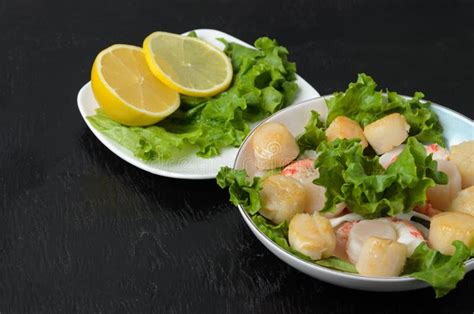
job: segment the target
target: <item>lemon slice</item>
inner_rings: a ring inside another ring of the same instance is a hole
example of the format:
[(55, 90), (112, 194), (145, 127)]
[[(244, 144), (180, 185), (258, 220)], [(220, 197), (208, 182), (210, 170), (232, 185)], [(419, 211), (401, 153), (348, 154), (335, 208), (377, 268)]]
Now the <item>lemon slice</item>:
[(116, 121), (129, 126), (143, 126), (153, 124), (172, 114), (179, 107), (180, 101), (179, 94), (165, 85), (151, 73), (146, 62), (142, 48), (128, 45), (113, 45), (98, 54), (93, 65), (91, 76), (92, 90), (97, 101), (107, 115)]
[(199, 39), (163, 32), (154, 32), (145, 39), (143, 45), (146, 60), (152, 72), (164, 83), (169, 87), (185, 95), (194, 96), (213, 96), (227, 89), (231, 83), (233, 72), (231, 63), (228, 57), (221, 51), (215, 47)]

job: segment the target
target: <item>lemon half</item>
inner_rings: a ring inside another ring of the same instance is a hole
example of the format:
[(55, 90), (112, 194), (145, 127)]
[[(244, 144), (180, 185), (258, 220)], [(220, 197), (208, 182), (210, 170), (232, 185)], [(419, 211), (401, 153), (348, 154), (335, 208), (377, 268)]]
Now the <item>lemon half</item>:
[(153, 124), (172, 114), (179, 107), (180, 101), (179, 94), (168, 87), (155, 77), (148, 67), (142, 48), (135, 46), (118, 44), (113, 45), (99, 53), (94, 62), (91, 75), (92, 90), (97, 101), (107, 115), (116, 121), (129, 126), (143, 126)]
[(164, 83), (169, 87), (185, 95), (194, 96), (213, 96), (227, 89), (232, 81), (233, 70), (229, 58), (219, 49), (199, 39), (165, 32), (154, 32), (145, 39), (143, 45), (146, 60), (152, 72)]

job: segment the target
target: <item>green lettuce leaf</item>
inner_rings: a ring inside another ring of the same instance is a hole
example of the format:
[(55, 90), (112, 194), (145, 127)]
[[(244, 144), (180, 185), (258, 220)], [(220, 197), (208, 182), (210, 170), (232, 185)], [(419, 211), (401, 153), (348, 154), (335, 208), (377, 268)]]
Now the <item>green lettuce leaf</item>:
[(132, 152), (137, 157), (144, 160), (166, 160), (177, 154), (187, 144), (192, 144), (196, 142), (201, 135), (202, 131), (197, 129), (182, 133), (173, 133), (167, 132), (164, 128), (156, 126), (140, 127), (126, 127), (110, 118), (100, 109), (97, 109), (96, 115), (87, 117), (92, 126), (107, 136), (113, 139)]
[(424, 242), (419, 245), (411, 256), (407, 261), (404, 271), (404, 275), (418, 279), (427, 282), (434, 288), (437, 298), (442, 297), (455, 288), (458, 282), (463, 279), (465, 273), (464, 262), (470, 257), (470, 252), (466, 245), (460, 241), (454, 241), (453, 245), (456, 249), (452, 256), (446, 256), (437, 251), (432, 249)]
[(412, 99), (407, 99), (392, 91), (388, 91), (385, 94), (381, 91), (376, 91), (377, 84), (371, 77), (365, 74), (359, 74), (357, 81), (349, 84), (348, 89), (344, 92), (335, 93), (331, 98), (325, 99), (329, 109), (327, 124), (329, 124), (338, 116), (346, 116), (357, 121), (364, 127), (368, 124), (391, 113), (397, 112), (403, 114), (410, 126), (409, 135), (414, 137), (423, 143), (436, 143), (445, 146), (442, 127), (437, 116), (430, 108), (430, 103), (423, 101), (424, 93), (416, 92)]
[(424, 147), (414, 138), (409, 138), (406, 146), (395, 162), (385, 170), (380, 164), (377, 156), (373, 157), (365, 156), (358, 140), (337, 140), (331, 143), (323, 142), (318, 147), (319, 156), (315, 163), (315, 167), (319, 169), (320, 176), (313, 183), (326, 187), (326, 203), (321, 212), (333, 211), (336, 204), (344, 201), (351, 210), (367, 218), (376, 218), (388, 215), (392, 216), (412, 211), (415, 206), (426, 204), (426, 189), (437, 184), (447, 184), (447, 175), (437, 170), (437, 163), (433, 160), (431, 155), (427, 156)]
[(247, 174), (245, 170), (235, 170), (228, 167), (222, 167), (216, 177), (217, 183), (222, 189), (229, 187), (230, 201), (236, 206), (241, 205), (249, 214), (254, 215), (260, 210), (261, 206), (259, 192), (261, 188), (260, 183), (260, 178), (256, 177), (252, 180), (248, 180)]
[(354, 265), (350, 263), (349, 262), (336, 257), (331, 257), (324, 259), (316, 261), (314, 262), (320, 265), (329, 268), (349, 273), (358, 273)]
[(326, 140), (326, 136), (324, 130), (324, 123), (320, 119), (319, 113), (315, 111), (311, 111), (311, 117), (306, 126), (305, 127), (305, 131), (297, 137), (297, 142), (300, 149), (300, 152), (304, 152), (306, 150), (316, 150), (320, 143)]
[(288, 240), (288, 223), (289, 222), (285, 221), (277, 225), (275, 225), (269, 222), (261, 215), (257, 214), (257, 215), (252, 216), (252, 220), (257, 227), (261, 231), (269, 238), (274, 242), (287, 251), (293, 251), (289, 245)]
[[(225, 53), (231, 58), (234, 74), (232, 84), (228, 90), (220, 94), (210, 98), (193, 97), (181, 95), (181, 104), (179, 109), (170, 116), (153, 126), (143, 127), (128, 127), (115, 122), (100, 111), (88, 118), (91, 123), (96, 129), (125, 147), (137, 157), (147, 161), (170, 159), (179, 152), (188, 153), (193, 149), (199, 157), (209, 158), (218, 155), (223, 147), (238, 147), (249, 132), (249, 123), (259, 120), (268, 116), (291, 103), (295, 97), (298, 89), (295, 72), (296, 68), (294, 63), (288, 61), (288, 51), (274, 40), (262, 36), (255, 43), (256, 49), (248, 48), (238, 44), (225, 42)], [(191, 32), (188, 36), (195, 37), (195, 33)]]
[(197, 38), (198, 37), (196, 31), (192, 30), (194, 31), (190, 31), (187, 35), (189, 37)]

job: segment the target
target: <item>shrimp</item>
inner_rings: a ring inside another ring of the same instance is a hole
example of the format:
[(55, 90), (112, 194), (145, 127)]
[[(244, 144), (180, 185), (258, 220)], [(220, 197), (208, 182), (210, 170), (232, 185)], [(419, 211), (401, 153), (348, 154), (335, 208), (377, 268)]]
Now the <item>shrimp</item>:
[(297, 157), (299, 153), (299, 149), (295, 139), (286, 126), (280, 123), (269, 122), (258, 127), (252, 137), (252, 145), (254, 153), (256, 167), (261, 170), (267, 170), (276, 168), (287, 165)]
[(432, 206), (430, 201), (426, 201), (426, 204), (423, 206), (420, 205), (416, 206), (414, 210), (429, 217), (432, 217), (440, 213), (441, 211), (434, 208)]
[(349, 222), (345, 222), (339, 226), (335, 228), (336, 240), (336, 247), (334, 253), (335, 256), (345, 260), (349, 259), (348, 258), (346, 251), (347, 247), (347, 243), (351, 229), (358, 222), (354, 221), (347, 221)]
[(393, 219), (392, 224), (396, 230), (398, 235), (397, 242), (406, 246), (408, 251), (407, 252), (410, 257), (419, 244), (425, 241), (422, 233), (413, 225), (408, 221), (403, 220)]
[[(310, 159), (306, 159), (293, 162), (282, 170), (281, 174), (285, 176), (291, 177), (299, 181), (305, 187), (307, 198), (305, 212), (312, 214), (312, 213), (319, 212), (324, 206), (326, 199), (325, 194), (326, 190), (324, 187), (314, 184), (313, 180), (319, 178), (319, 171), (314, 166), (314, 160)], [(336, 206), (336, 212), (326, 213), (323, 216), (329, 217), (333, 217), (339, 214), (345, 208), (345, 204), (341, 203)]]
[(449, 151), (437, 144), (433, 143), (434, 144), (425, 145), (425, 149), (427, 153), (428, 154), (432, 154), (432, 158), (435, 160), (448, 160), (449, 155)]

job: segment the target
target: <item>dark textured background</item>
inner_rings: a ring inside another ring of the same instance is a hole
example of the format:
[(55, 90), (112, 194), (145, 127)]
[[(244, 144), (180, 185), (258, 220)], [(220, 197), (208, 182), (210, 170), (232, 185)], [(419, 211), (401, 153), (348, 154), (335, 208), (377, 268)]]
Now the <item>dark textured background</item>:
[(250, 43), (263, 34), (273, 37), (288, 47), (301, 75), (322, 94), (342, 89), (362, 71), (372, 74), (381, 87), (390, 87), (406, 95), (420, 89), (430, 99), (473, 117), (474, 61), (474, 7), (472, 1), (447, 1), (440, 4), (430, 1), (294, 1), (283, 3), (259, 0), (238, 1), (182, 0), (169, 1), (80, 1), (74, 4), (63, 1), (30, 0), (1, 1), (0, 8), (0, 312), (205, 312), (314, 312), (353, 313), (357, 312), (400, 313), (420, 312), (473, 313), (474, 274), (468, 275), (455, 291), (437, 301), (430, 289), (403, 293), (374, 293), (346, 290), (310, 278), (284, 264), (266, 250), (252, 235), (227, 197), (212, 180), (199, 182), (176, 180), (154, 176), (127, 164), (105, 148), (86, 127), (77, 109), (76, 96), (80, 87), (88, 81), (93, 58), (102, 49), (114, 43), (139, 44), (148, 33), (159, 30), (179, 33), (196, 28), (216, 28)]

